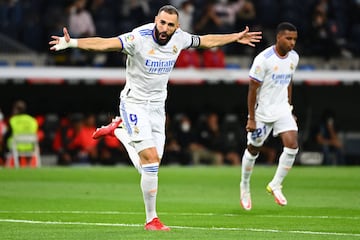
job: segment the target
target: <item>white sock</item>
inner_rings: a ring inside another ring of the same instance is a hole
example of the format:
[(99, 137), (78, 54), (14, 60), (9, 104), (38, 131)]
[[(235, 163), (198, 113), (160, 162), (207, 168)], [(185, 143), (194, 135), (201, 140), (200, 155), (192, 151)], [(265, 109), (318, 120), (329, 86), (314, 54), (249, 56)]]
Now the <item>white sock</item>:
[(294, 149), (293, 149), (285, 147), (284, 146), (282, 154), (280, 155), (279, 162), (275, 175), (271, 182), (269, 183), (270, 187), (275, 188), (281, 186), (282, 183), (284, 179), (293, 165), (295, 160), (296, 155), (298, 151), (298, 148)]
[(145, 206), (146, 216), (146, 223), (150, 222), (153, 218), (157, 217), (156, 208), (156, 200), (158, 184), (158, 175), (159, 163), (153, 163), (149, 164), (146, 164), (142, 165), (141, 184), (141, 188), (143, 193), (143, 197)]
[(141, 172), (140, 158), (134, 147), (129, 144), (131, 141), (125, 129), (121, 128), (116, 128), (114, 131), (115, 136), (116, 136), (126, 149), (130, 159), (135, 167), (138, 171), (140, 174)]
[(242, 168), (241, 181), (241, 185), (249, 187), (250, 181), (251, 176), (255, 162), (259, 154), (255, 155), (251, 155), (247, 148), (245, 150), (242, 159)]

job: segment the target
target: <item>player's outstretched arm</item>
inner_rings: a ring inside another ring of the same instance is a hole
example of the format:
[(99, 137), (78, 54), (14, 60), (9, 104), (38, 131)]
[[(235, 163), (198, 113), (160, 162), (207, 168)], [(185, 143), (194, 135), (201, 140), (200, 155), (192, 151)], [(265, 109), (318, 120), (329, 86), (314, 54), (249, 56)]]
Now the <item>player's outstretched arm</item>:
[(51, 36), (52, 40), (49, 42), (50, 50), (57, 51), (69, 48), (78, 48), (86, 50), (99, 51), (121, 51), (122, 47), (121, 41), (117, 37), (109, 38), (94, 37), (86, 38), (78, 38), (80, 39), (71, 38), (66, 27), (63, 28), (64, 37), (56, 36)]
[(246, 26), (245, 30), (241, 31), (243, 32), (228, 34), (211, 34), (200, 36), (200, 47), (203, 48), (209, 48), (218, 47), (234, 42), (236, 42), (254, 47), (255, 43), (259, 42), (262, 38), (262, 32), (259, 31), (255, 32), (249, 32), (249, 28)]

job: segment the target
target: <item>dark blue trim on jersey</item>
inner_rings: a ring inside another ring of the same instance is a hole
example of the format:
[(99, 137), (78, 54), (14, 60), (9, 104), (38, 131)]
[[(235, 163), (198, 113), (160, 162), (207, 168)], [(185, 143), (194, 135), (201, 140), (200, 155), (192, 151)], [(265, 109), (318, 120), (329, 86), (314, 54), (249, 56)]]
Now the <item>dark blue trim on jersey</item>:
[(268, 51), (264, 53), (264, 57), (266, 58), (270, 58), (271, 56), (275, 54), (275, 51), (273, 47), (272, 48), (268, 50)]
[(120, 40), (122, 47), (121, 51), (122, 50), (124, 49), (124, 45), (122, 40), (119, 36), (118, 39)]
[(149, 36), (151, 35), (154, 41), (157, 43), (157, 41), (154, 35), (155, 27), (152, 29), (145, 29), (139, 30), (139, 34), (142, 36)]
[(123, 120), (127, 131), (130, 136), (132, 134), (132, 130), (130, 125), (127, 113), (125, 108), (126, 108), (124, 103), (123, 102), (119, 103), (121, 104), (121, 106), (120, 110), (122, 113)]
[(152, 30), (152, 34), (151, 34), (153, 39), (155, 43), (158, 43), (157, 39), (155, 37), (155, 25), (154, 28)]
[(264, 82), (250, 75), (249, 76), (250, 78), (260, 83)]
[(153, 31), (154, 30), (148, 29), (142, 29), (144, 30), (139, 30), (139, 32), (141, 36), (152, 35)]

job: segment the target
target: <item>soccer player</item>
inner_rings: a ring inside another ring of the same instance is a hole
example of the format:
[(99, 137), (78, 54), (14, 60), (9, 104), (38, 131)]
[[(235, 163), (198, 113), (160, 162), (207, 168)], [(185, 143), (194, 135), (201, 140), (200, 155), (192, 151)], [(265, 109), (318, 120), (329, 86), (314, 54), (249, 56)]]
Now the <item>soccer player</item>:
[(261, 40), (261, 32), (252, 32), (246, 27), (244, 31), (230, 34), (196, 36), (183, 31), (179, 27), (177, 9), (170, 5), (165, 5), (159, 9), (154, 22), (140, 26), (127, 33), (122, 34), (116, 37), (108, 38), (97, 37), (73, 39), (64, 27), (64, 37), (52, 36), (51, 49), (56, 51), (68, 48), (77, 48), (96, 51), (120, 51), (127, 54), (126, 71), (126, 84), (120, 94), (120, 117), (116, 117), (110, 124), (97, 129), (92, 137), (97, 138), (107, 135), (115, 135), (124, 145), (134, 165), (141, 174), (141, 188), (145, 205), (146, 219), (145, 230), (162, 230), (167, 231), (171, 229), (161, 223), (156, 212), (156, 200), (158, 185), (158, 171), (164, 149), (165, 137), (165, 102), (167, 95), (167, 85), (169, 76), (182, 49), (193, 48), (212, 48), (235, 42), (252, 46)]
[(246, 128), (247, 132), (247, 149), (245, 149), (242, 159), (242, 172), (240, 186), (240, 204), (246, 210), (251, 210), (252, 206), (250, 191), (250, 179), (255, 162), (259, 154), (259, 149), (272, 131), (274, 136), (280, 136), (283, 146), (283, 151), (280, 156), (278, 166), (275, 175), (265, 189), (274, 196), (275, 202), (281, 206), (287, 205), (287, 200), (282, 192), (282, 183), (288, 172), (292, 168), (298, 149), (297, 133), (298, 129), (296, 121), (292, 113), (292, 107), (291, 103), (292, 95), (292, 79), (299, 60), (298, 54), (293, 50), (298, 36), (296, 27), (289, 22), (283, 22), (278, 25), (276, 31), (276, 41), (275, 45), (268, 47), (256, 56), (252, 64), (249, 74), (250, 79), (248, 93), (248, 118)]

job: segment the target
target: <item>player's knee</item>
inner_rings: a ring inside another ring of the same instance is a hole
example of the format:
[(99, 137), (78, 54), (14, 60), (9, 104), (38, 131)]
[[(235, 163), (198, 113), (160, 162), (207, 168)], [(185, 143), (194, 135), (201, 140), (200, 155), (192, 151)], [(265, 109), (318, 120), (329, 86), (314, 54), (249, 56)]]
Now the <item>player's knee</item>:
[(151, 148), (145, 149), (139, 152), (139, 154), (141, 161), (142, 164), (159, 163), (160, 163), (160, 159), (158, 154), (156, 150), (156, 148), (152, 147), (154, 148)]
[(297, 148), (292, 148), (284, 147), (283, 149), (284, 153), (285, 153), (289, 155), (296, 155), (297, 154), (299, 149)]
[(254, 146), (250, 144), (249, 144), (247, 148), (248, 152), (252, 155), (255, 156), (259, 154), (259, 147)]

